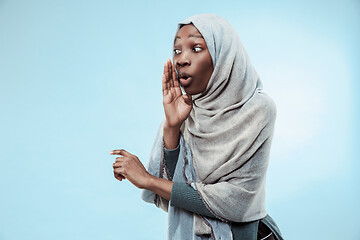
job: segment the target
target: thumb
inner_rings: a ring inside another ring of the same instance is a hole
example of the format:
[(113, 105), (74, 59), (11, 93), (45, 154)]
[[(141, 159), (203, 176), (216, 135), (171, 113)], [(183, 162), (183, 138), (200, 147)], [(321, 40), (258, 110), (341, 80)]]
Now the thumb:
[(182, 97), (185, 103), (192, 106), (192, 96), (188, 94), (184, 95), (182, 95)]

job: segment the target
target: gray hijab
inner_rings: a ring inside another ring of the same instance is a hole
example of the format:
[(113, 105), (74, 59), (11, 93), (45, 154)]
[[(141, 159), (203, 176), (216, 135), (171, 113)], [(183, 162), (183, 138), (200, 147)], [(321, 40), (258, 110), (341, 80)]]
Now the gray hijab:
[(185, 139), (191, 149), (193, 156), (193, 164), (197, 179), (196, 188), (207, 205), (216, 216), (224, 219), (238, 222), (255, 220), (265, 216), (265, 178), (274, 126), (276, 110), (273, 102), (262, 90), (262, 85), (234, 28), (225, 20), (215, 15), (205, 14), (191, 17), (183, 21), (179, 25), (192, 23), (204, 37), (214, 64), (214, 71), (204, 92), (193, 97), (193, 109), (189, 117), (185, 122), (183, 130)]
[[(186, 162), (184, 168), (175, 171), (182, 171), (186, 182), (196, 189), (206, 206), (215, 216), (224, 221), (246, 222), (260, 219), (266, 216), (265, 203), (265, 180), (276, 114), (276, 107), (271, 98), (263, 92), (260, 80), (234, 28), (226, 21), (218, 16), (210, 14), (201, 14), (186, 19), (178, 24), (178, 31), (183, 25), (192, 23), (204, 37), (214, 65), (214, 71), (204, 92), (193, 96), (193, 108), (190, 115), (181, 128), (185, 144), (180, 145), (184, 153), (180, 156), (189, 160), (194, 171), (195, 179), (188, 179), (185, 174)], [(163, 158), (161, 151), (153, 150), (149, 166), (158, 164), (151, 160), (157, 152), (160, 158), (158, 167), (162, 165)], [(162, 176), (161, 168), (154, 173)], [(162, 133), (157, 136), (161, 137)]]

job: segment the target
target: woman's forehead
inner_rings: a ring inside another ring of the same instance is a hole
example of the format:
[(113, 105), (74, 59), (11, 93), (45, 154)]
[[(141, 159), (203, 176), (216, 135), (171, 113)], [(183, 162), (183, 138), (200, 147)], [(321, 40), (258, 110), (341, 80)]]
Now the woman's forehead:
[(180, 28), (175, 38), (175, 41), (185, 38), (199, 38), (204, 39), (202, 35), (195, 26), (191, 24), (187, 24)]

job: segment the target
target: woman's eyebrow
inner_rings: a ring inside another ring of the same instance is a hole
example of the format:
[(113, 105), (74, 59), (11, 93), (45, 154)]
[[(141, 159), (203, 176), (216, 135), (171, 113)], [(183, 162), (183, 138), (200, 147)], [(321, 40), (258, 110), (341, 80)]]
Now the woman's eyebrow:
[[(188, 37), (190, 38), (194, 37), (195, 38), (203, 38), (203, 36), (198, 34), (197, 35), (191, 34), (189, 34)], [(177, 39), (181, 39), (181, 37), (177, 35), (175, 39), (175, 42)]]
[(190, 33), (189, 38), (193, 37), (196, 38), (203, 38), (203, 36), (201, 35), (197, 35), (191, 34)]

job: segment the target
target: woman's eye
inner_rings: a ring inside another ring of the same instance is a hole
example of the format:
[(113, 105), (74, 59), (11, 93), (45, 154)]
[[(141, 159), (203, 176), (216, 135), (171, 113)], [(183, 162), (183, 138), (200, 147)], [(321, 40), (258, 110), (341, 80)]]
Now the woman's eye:
[(181, 50), (177, 49), (174, 49), (174, 54), (176, 55), (181, 53)]
[(198, 52), (202, 50), (202, 48), (200, 47), (194, 47), (193, 50), (194, 52)]

